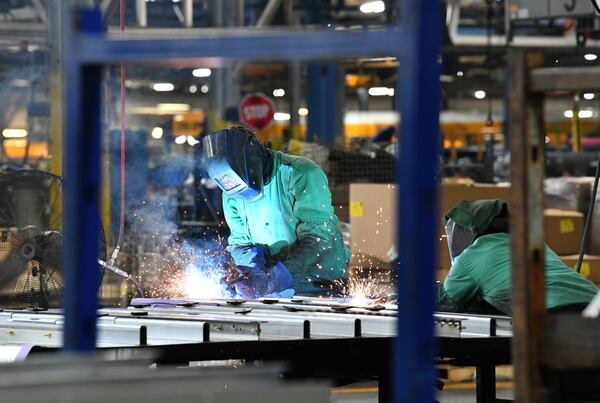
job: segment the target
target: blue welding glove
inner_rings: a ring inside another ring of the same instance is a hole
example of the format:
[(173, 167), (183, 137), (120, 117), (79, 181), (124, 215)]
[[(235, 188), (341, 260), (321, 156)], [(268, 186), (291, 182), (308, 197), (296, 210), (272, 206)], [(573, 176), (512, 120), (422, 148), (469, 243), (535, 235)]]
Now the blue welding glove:
[(238, 266), (237, 270), (240, 276), (238, 280), (235, 283), (235, 288), (238, 295), (244, 299), (255, 299), (268, 294), (269, 277), (267, 273), (264, 269), (256, 267)]
[(293, 288), (293, 278), (291, 273), (288, 269), (285, 264), (281, 262), (277, 262), (272, 268), (267, 269), (269, 276), (269, 285), (267, 294), (278, 293), (282, 292), (289, 289)]
[(288, 299), (292, 298), (295, 294), (295, 290), (293, 288), (289, 288), (289, 289), (279, 292), (277, 292), (266, 295), (267, 298), (283, 298)]
[(236, 266), (264, 268), (266, 264), (269, 254), (268, 250), (264, 247), (260, 246), (238, 246), (231, 249), (230, 252), (235, 262)]
[(293, 279), (291, 274), (287, 268), (283, 263), (279, 262), (270, 268), (265, 268), (238, 266), (237, 269), (240, 274), (240, 279), (235, 284), (235, 288), (238, 294), (245, 299), (256, 299), (267, 295), (284, 291), (293, 287)]

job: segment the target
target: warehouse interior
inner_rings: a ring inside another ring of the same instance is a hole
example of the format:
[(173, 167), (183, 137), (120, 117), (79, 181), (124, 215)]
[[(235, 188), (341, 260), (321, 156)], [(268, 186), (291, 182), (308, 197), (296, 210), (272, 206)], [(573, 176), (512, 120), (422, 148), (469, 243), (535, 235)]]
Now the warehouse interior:
[(600, 0), (2, 0), (0, 4), (0, 145), (0, 396), (11, 402), (190, 402), (600, 402), (600, 209), (597, 194), (600, 171)]

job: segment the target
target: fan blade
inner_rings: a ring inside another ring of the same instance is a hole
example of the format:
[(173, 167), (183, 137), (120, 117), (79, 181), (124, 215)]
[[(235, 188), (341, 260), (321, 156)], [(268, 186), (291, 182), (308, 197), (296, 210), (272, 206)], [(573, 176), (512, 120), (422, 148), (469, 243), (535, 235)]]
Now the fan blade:
[[(41, 231), (52, 229), (59, 229), (62, 225), (62, 189), (61, 182), (53, 175), (39, 171), (32, 171), (24, 170), (12, 173), (3, 177), (0, 181), (0, 191), (3, 195), (0, 199), (0, 211), (6, 211), (5, 216), (10, 215), (14, 221), (11, 225), (19, 228), (34, 227)], [(52, 223), (52, 217), (59, 217), (58, 223)]]
[(35, 252), (33, 259), (45, 264), (46, 266), (50, 266), (55, 269), (59, 267), (62, 259), (63, 237), (61, 233), (57, 231), (46, 231), (34, 237), (33, 241), (35, 245)]
[(8, 255), (4, 261), (0, 262), (0, 288), (10, 284), (23, 273), (27, 271), (26, 262), (20, 255), (19, 251), (14, 251)]

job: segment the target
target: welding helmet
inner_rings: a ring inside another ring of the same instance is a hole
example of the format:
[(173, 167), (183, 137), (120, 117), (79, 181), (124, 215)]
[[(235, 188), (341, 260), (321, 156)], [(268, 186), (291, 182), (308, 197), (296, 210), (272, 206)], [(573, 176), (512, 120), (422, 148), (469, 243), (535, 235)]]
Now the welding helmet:
[(508, 232), (508, 215), (506, 203), (498, 199), (483, 199), (485, 200), (467, 201), (460, 202), (447, 212), (445, 229), (450, 255), (452, 261), (474, 242), (477, 237), (486, 234), (498, 232)]
[(473, 243), (477, 236), (477, 233), (470, 231), (459, 225), (452, 219), (448, 219), (446, 223), (445, 229), (451, 261), (454, 262), (455, 258), (463, 252), (468, 247)]
[(228, 197), (239, 199), (249, 202), (257, 200), (263, 195), (263, 191), (266, 162), (270, 158), (268, 152), (260, 142), (257, 136), (249, 130), (244, 128), (233, 127), (215, 132), (203, 138), (203, 150), (206, 161), (208, 174), (217, 184)]

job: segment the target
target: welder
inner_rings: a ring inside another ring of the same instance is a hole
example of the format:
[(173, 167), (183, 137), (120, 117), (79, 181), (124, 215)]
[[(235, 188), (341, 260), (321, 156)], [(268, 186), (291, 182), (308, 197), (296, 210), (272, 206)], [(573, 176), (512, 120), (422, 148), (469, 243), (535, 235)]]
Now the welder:
[(322, 169), (309, 159), (268, 149), (261, 144), (258, 137), (252, 130), (240, 124), (213, 133), (203, 138), (202, 143), (209, 176), (221, 187), (224, 216), (230, 229), (228, 250), (231, 254), (236, 265), (237, 272), (230, 284), (241, 298), (251, 299), (266, 296), (290, 296), (294, 293), (313, 296), (335, 293), (347, 278), (347, 265), (351, 254), (344, 245), (338, 221), (333, 209), (327, 178)]
[[(509, 228), (509, 214), (506, 202), (498, 199), (463, 201), (446, 213), (446, 233), (452, 264), (449, 273), (443, 282), (437, 284), (437, 304), (439, 310), (453, 312), (496, 310), (506, 314), (512, 314), (511, 299), (511, 250)], [(545, 300), (548, 311), (566, 312), (581, 312), (599, 291), (594, 284), (563, 263), (554, 251), (545, 245)]]

